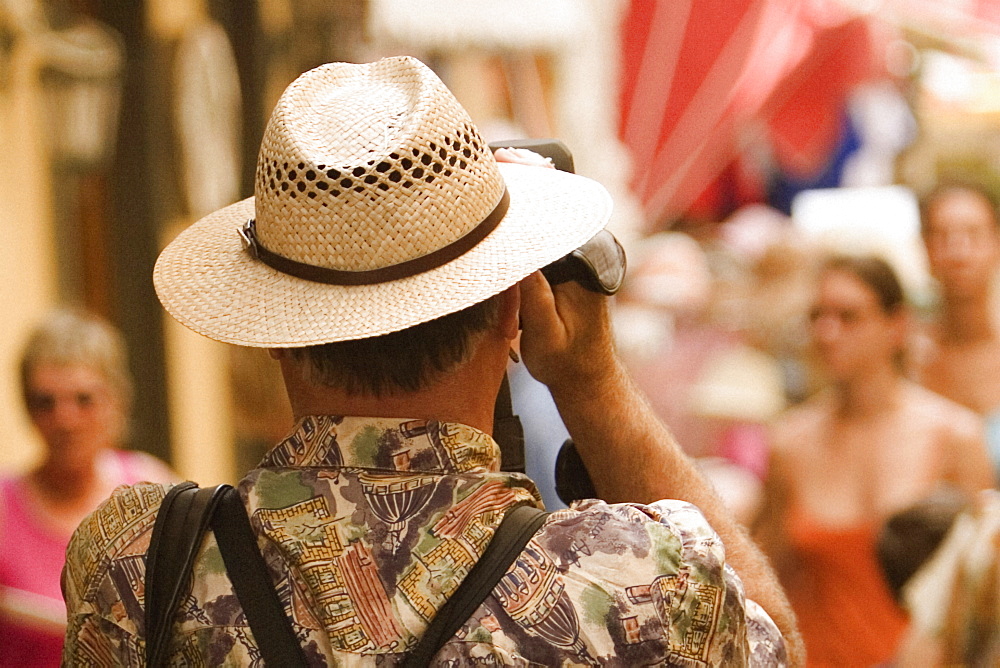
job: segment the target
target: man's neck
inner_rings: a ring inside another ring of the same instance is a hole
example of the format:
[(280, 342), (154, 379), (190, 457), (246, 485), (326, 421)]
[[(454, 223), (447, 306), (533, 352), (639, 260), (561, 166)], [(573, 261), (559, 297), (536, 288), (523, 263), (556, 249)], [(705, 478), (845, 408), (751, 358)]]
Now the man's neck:
[(415, 392), (405, 392), (381, 396), (348, 393), (340, 388), (312, 384), (301, 380), (301, 369), (288, 358), (283, 364), (283, 371), (295, 420), (307, 415), (338, 415), (368, 417), (390, 417), (422, 419), (461, 423), (492, 434), (494, 405), (504, 367), (503, 363), (484, 364), (475, 355), (473, 359), (444, 375), (435, 382)]
[(964, 299), (948, 298), (944, 300), (940, 325), (940, 342), (947, 345), (978, 343), (995, 339), (997, 335), (992, 312), (991, 296), (987, 293)]

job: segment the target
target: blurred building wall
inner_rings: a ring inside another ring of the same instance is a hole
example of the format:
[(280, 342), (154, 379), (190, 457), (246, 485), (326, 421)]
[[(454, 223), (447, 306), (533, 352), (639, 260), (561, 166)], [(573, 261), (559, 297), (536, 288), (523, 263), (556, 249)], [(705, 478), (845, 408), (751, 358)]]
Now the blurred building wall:
[[(237, 474), (234, 469), (232, 399), (229, 389), (228, 346), (205, 338), (181, 326), (161, 309), (160, 316), (163, 322), (166, 363), (167, 396), (170, 427), (172, 464), (181, 476), (205, 484), (234, 480)], [(208, 12), (203, 0), (147, 0), (150, 41), (159, 44), (176, 59), (177, 45), (209, 21)], [(182, 207), (171, 220), (161, 221), (163, 229), (159, 246), (163, 247), (180, 231), (196, 220), (200, 212), (191, 212)], [(172, 61), (173, 69), (161, 73), (171, 77), (174, 116), (182, 112), (176, 99), (178, 66)], [(164, 156), (173, 164), (180, 163), (180, 157), (175, 151)], [(168, 122), (177, 123), (176, 118), (171, 117)]]
[(5, 229), (0, 247), (0, 332), (0, 442), (0, 469), (23, 469), (35, 460), (39, 453), (39, 445), (22, 406), (18, 377), (18, 357), (29, 328), (55, 299), (56, 287), (55, 254), (49, 196), (48, 174), (42, 139), (43, 128), (41, 98), (34, 74), (39, 54), (31, 40), (18, 39), (0, 67), (0, 173), (0, 219)]

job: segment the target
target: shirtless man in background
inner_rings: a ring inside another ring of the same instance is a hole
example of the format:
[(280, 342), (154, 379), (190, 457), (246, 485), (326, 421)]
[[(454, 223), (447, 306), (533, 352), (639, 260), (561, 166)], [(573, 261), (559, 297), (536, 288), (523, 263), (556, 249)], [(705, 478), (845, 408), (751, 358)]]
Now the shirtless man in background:
[(931, 273), (939, 283), (942, 301), (940, 317), (932, 333), (932, 346), (921, 370), (921, 380), (928, 388), (972, 409), (985, 418), (988, 445), (995, 470), (1000, 459), (1000, 335), (994, 314), (993, 282), (1000, 257), (1000, 224), (995, 200), (984, 188), (968, 184), (950, 184), (938, 187), (923, 200), (921, 208), (922, 235), (926, 246)]

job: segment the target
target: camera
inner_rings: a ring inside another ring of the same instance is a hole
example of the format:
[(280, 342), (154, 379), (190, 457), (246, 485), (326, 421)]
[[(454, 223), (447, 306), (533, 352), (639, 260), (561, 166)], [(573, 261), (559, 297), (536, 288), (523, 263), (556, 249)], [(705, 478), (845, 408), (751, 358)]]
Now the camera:
[[(541, 271), (551, 285), (572, 281), (576, 281), (586, 289), (609, 296), (617, 293), (621, 287), (626, 272), (626, 256), (624, 250), (615, 237), (608, 230), (602, 230), (585, 244), (562, 258), (544, 267)], [(494, 151), (500, 148), (521, 148), (531, 150), (551, 160), (557, 170), (574, 173), (574, 163), (572, 155), (563, 142), (557, 139), (525, 139), (491, 142), (488, 146)]]

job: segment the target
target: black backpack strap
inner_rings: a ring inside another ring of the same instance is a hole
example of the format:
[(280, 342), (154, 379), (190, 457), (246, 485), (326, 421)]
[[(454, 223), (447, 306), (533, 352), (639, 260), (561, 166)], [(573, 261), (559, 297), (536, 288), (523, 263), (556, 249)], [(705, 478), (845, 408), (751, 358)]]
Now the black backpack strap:
[(266, 666), (285, 667), (306, 666), (306, 658), (277, 593), (247, 516), (242, 500), (237, 490), (229, 487), (222, 499), (212, 525), (228, 574)]
[(146, 664), (152, 668), (165, 665), (174, 615), (182, 600), (187, 596), (191, 581), (192, 566), (198, 550), (207, 531), (212, 513), (227, 485), (199, 489), (194, 482), (183, 482), (172, 487), (163, 499), (154, 524), (146, 559), (145, 593), (144, 598), (145, 612)]
[[(199, 489), (194, 483), (186, 482), (173, 487), (163, 500), (155, 522), (147, 555), (145, 607), (145, 622), (147, 666), (154, 668), (165, 665), (174, 612), (189, 588), (194, 559), (210, 524), (214, 532), (229, 576), (266, 666), (307, 666), (303, 650), (296, 637), (272, 582), (238, 492), (228, 485)], [(409, 653), (403, 667), (426, 666), (446, 642), (452, 638), (490, 593), (550, 513), (523, 504), (508, 511), (482, 556), (431, 622), (417, 646)]]
[(501, 452), (501, 471), (525, 473), (525, 443), (523, 426), (518, 416), (513, 411), (511, 391), (508, 374), (504, 374), (494, 407), (493, 437)]
[(411, 651), (402, 665), (406, 668), (427, 666), (443, 645), (452, 638), (492, 591), (531, 538), (549, 515), (546, 511), (527, 505), (520, 505), (507, 512), (482, 556), (469, 572), (458, 588), (445, 603), (431, 622), (417, 646)]

